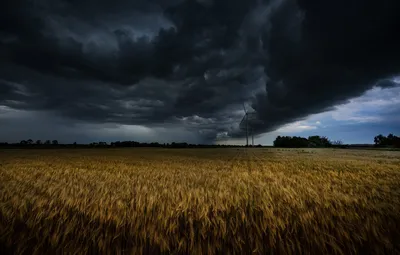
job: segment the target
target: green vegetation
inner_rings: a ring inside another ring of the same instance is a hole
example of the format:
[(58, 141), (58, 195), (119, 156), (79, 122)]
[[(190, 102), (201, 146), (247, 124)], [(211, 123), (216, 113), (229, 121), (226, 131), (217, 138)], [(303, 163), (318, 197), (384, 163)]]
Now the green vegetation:
[[(273, 141), (274, 147), (289, 148), (305, 148), (309, 147), (314, 148), (325, 148), (334, 147), (343, 148), (347, 148), (352, 145), (345, 145), (340, 141), (330, 141), (327, 137), (323, 136), (309, 136), (308, 138), (293, 136), (279, 136)], [(392, 148), (400, 148), (400, 137), (390, 134), (386, 137), (382, 135), (375, 136), (374, 141), (375, 147)], [(364, 147), (368, 147), (368, 145), (361, 145)]]
[(400, 148), (400, 137), (398, 137), (392, 134), (389, 134), (387, 137), (380, 134), (374, 138), (374, 142), (377, 147), (395, 147)]
[(294, 136), (278, 136), (273, 143), (274, 143), (274, 147), (298, 148), (313, 147), (332, 147), (333, 144), (338, 145), (342, 144), (339, 142), (332, 143), (327, 137), (313, 136), (308, 137), (308, 139), (306, 138)]

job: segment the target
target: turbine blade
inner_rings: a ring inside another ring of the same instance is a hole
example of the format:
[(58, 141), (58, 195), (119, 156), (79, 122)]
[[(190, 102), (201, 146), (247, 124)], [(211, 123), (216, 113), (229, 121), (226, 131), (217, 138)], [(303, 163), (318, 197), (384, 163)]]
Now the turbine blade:
[(243, 108), (245, 113), (247, 114), (246, 107), (245, 109), (245, 104), (243, 102)]
[(240, 128), (243, 129), (245, 128), (246, 122), (246, 114), (245, 114), (242, 119), (239, 125)]

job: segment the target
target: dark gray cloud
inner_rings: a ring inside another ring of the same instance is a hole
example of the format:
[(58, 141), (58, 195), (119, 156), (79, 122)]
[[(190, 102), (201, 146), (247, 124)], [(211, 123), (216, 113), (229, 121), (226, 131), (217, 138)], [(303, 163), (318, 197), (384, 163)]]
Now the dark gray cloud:
[(151, 0), (76, 1), (58, 0), (16, 0), (0, 2), (0, 105), (14, 109), (30, 111), (44, 111), (80, 123), (113, 123), (153, 127), (180, 126), (198, 135), (204, 142), (223, 136), (239, 137), (244, 134), (237, 128), (243, 114), (241, 103), (245, 102), (257, 112), (258, 124), (254, 126), (258, 134), (273, 130), (285, 124), (328, 109), (362, 93), (375, 85), (386, 87), (395, 85), (389, 79), (400, 72), (400, 39), (397, 35), (400, 19), (398, 13), (400, 2), (393, 0), (387, 1), (355, 0), (351, 1), (271, 0), (232, 1), (222, 0)]

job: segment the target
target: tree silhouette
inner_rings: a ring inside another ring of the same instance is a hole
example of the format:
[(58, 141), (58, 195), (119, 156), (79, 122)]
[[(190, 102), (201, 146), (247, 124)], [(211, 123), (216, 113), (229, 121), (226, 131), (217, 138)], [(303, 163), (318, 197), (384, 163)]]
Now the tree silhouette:
[(333, 145), (338, 146), (342, 146), (343, 144), (344, 143), (340, 140), (335, 140), (337, 141), (333, 141), (332, 144)]
[(294, 136), (295, 137), (287, 136), (278, 136), (273, 143), (275, 147), (291, 147), (296, 148), (307, 147), (309, 146), (309, 142), (306, 138)]
[(374, 141), (375, 144), (378, 145), (383, 145), (384, 141), (385, 141), (385, 137), (381, 134), (377, 135), (379, 136), (375, 136)]
[(388, 147), (386, 146), (393, 147), (400, 147), (400, 137), (398, 137), (392, 134), (390, 134), (386, 137), (381, 134), (380, 134), (376, 136), (375, 135), (374, 140), (375, 146), (380, 147)]
[(321, 136), (323, 137), (317, 136), (311, 136), (307, 139), (308, 138), (293, 136), (294, 137), (288, 136), (278, 136), (273, 143), (275, 147), (286, 147), (290, 148), (291, 147), (295, 148), (312, 147), (331, 147), (332, 144), (327, 137)]
[(58, 140), (53, 140), (52, 143), (52, 145), (58, 145)]

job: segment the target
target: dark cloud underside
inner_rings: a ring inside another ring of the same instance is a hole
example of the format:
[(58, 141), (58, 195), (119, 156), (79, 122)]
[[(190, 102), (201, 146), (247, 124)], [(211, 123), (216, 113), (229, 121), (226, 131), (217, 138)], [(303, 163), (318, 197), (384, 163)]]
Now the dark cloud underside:
[(168, 0), (137, 1), (119, 0), (108, 1), (16, 0), (0, 2), (0, 105), (23, 110), (48, 111), (74, 121), (101, 123), (106, 122), (149, 126), (182, 125), (209, 142), (222, 133), (232, 137), (243, 136), (237, 126), (243, 115), (241, 103), (246, 102), (257, 112), (256, 133), (263, 133), (312, 114), (324, 111), (339, 103), (361, 94), (375, 85), (386, 87), (395, 86), (391, 79), (400, 72), (399, 1), (382, 1), (358, 0), (350, 1), (272, 0), (220, 1)]

